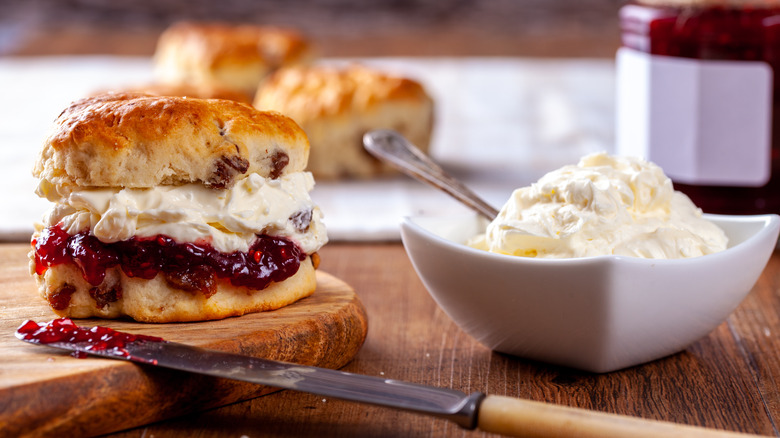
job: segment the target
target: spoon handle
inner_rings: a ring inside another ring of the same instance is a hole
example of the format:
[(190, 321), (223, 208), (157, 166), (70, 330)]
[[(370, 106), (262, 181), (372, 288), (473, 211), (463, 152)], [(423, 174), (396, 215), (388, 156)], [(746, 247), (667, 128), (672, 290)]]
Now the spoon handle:
[(366, 150), (379, 159), (384, 161), (406, 174), (414, 178), (430, 184), (442, 190), (489, 220), (493, 220), (499, 212), (464, 185), (448, 174), (438, 165), (400, 134), (390, 130), (379, 130), (366, 133), (363, 139)]

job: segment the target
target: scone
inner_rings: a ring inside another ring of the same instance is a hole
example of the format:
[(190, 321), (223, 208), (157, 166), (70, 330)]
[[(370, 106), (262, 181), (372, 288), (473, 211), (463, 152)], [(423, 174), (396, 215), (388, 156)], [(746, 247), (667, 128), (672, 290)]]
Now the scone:
[(116, 318), (126, 316), (138, 321), (159, 322), (209, 320), (280, 308), (314, 293), (317, 252), (328, 241), (320, 210), (308, 196), (315, 181), (305, 170), (310, 146), (304, 133), (292, 120), (278, 113), (258, 111), (248, 105), (225, 100), (207, 100), (134, 94), (107, 94), (76, 101), (57, 118), (55, 128), (43, 146), (33, 172), (40, 179), (37, 194), (55, 203), (32, 235), (31, 270), (45, 299), (60, 316)]
[(93, 95), (112, 93), (142, 93), (163, 96), (186, 97), (204, 99), (216, 99), (231, 100), (252, 105), (253, 99), (245, 93), (210, 85), (203, 85), (197, 86), (193, 84), (183, 83), (161, 83), (150, 83), (132, 86), (115, 87), (108, 90), (102, 90), (94, 93)]
[(171, 26), (160, 35), (154, 56), (154, 71), (157, 81), (175, 84), (185, 83), (200, 87), (217, 87), (242, 93), (252, 99), (260, 81), (273, 71), (283, 66), (308, 62), (313, 56), (309, 43), (300, 33), (292, 29), (217, 23), (180, 22)]
[(322, 66), (294, 67), (280, 69), (260, 85), (253, 104), (257, 109), (278, 111), (292, 118), (303, 128), (310, 140), (311, 150), (308, 170), (318, 179), (368, 178), (395, 172), (391, 167), (381, 162), (366, 152), (363, 147), (362, 138), (367, 131), (378, 129), (395, 129), (424, 151), (429, 148), (433, 124), (433, 101), (421, 84), (411, 79), (392, 75), (360, 65), (352, 65), (345, 67)]

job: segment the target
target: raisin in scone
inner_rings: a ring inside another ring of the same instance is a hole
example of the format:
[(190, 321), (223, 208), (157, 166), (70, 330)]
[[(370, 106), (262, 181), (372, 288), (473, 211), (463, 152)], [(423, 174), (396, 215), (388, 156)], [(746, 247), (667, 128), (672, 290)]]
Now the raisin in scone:
[(154, 56), (154, 70), (157, 80), (164, 83), (183, 83), (205, 87), (218, 87), (242, 93), (251, 99), (262, 79), (280, 67), (309, 62), (313, 57), (313, 51), (306, 38), (294, 29), (248, 25), (234, 25), (223, 23), (178, 22), (172, 25), (160, 35)]
[(126, 316), (138, 321), (159, 322), (208, 320), (279, 308), (314, 293), (317, 251), (328, 241), (320, 211), (308, 195), (314, 183), (311, 173), (305, 171), (309, 149), (307, 137), (294, 121), (278, 113), (261, 111), (233, 101), (166, 97), (132, 93), (95, 96), (72, 103), (56, 120), (54, 130), (43, 146), (33, 172), (40, 179), (37, 194), (55, 203), (32, 235), (31, 269), (43, 297), (60, 316), (116, 318)]
[(433, 125), (433, 101), (419, 81), (393, 75), (360, 65), (351, 65), (345, 67), (323, 66), (307, 66), (283, 68), (277, 71), (261, 84), (255, 97), (254, 106), (259, 109), (279, 111), (295, 120), (305, 131), (311, 143), (311, 150), (308, 169), (319, 179), (368, 178), (395, 172), (392, 168), (373, 157), (364, 150), (362, 140), (364, 133), (377, 129), (395, 129), (425, 152), (429, 147)]

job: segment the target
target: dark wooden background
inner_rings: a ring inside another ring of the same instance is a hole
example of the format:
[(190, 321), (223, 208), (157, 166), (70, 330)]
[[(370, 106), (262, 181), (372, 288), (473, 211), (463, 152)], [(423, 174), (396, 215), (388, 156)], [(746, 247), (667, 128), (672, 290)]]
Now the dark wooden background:
[(106, 0), (0, 0), (0, 55), (35, 55), (69, 53), (96, 53), (145, 55), (153, 52), (157, 36), (169, 24), (178, 20), (215, 20), (295, 27), (315, 41), (321, 56), (523, 56), (546, 57), (613, 57), (619, 41), (617, 11), (622, 2), (618, 0), (327, 0), (148, 0), (128, 1)]

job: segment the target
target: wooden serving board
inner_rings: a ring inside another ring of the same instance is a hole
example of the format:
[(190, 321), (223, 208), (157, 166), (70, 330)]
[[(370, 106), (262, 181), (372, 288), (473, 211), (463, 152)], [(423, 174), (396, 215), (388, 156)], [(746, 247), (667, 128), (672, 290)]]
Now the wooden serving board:
[[(177, 372), (115, 360), (96, 358), (77, 359), (64, 352), (52, 348), (24, 343), (15, 338), (14, 332), (27, 318), (43, 323), (57, 317), (39, 295), (29, 271), (27, 258), (28, 244), (0, 245), (0, 437), (41, 436), (92, 436), (129, 428), (270, 393), (277, 389), (247, 383)], [(128, 332), (162, 337), (167, 340), (230, 352), (334, 369), (342, 367), (352, 359), (362, 345), (367, 332), (367, 320), (364, 307), (351, 287), (327, 273), (317, 272), (317, 291), (311, 296), (279, 310), (208, 322), (164, 324), (147, 324), (121, 320), (77, 320), (83, 326), (101, 325)]]

